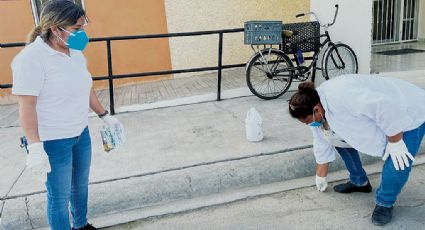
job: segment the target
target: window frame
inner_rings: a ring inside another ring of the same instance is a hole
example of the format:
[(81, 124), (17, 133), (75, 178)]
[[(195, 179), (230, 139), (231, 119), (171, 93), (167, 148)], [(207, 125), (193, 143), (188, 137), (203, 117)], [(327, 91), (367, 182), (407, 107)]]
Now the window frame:
[[(38, 9), (37, 4), (39, 2), (44, 0), (31, 0), (30, 2), (31, 4), (32, 12), (34, 21), (36, 26), (39, 25), (41, 9)], [(77, 4), (81, 4), (81, 6), (84, 10), (85, 9), (85, 5), (84, 0), (72, 0), (73, 2)], [(51, 0), (45, 0), (46, 1), (53, 1)], [(40, 12), (38, 11), (40, 10)]]

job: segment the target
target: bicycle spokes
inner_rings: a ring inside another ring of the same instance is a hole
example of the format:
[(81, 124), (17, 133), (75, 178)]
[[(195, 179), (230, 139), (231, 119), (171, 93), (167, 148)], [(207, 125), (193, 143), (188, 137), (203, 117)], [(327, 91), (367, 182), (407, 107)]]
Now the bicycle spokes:
[(279, 51), (268, 49), (260, 52), (253, 58), (247, 68), (247, 80), (248, 86), (253, 93), (258, 96), (264, 99), (270, 99), (275, 98), (279, 96), (285, 92), (291, 83), (292, 79), (292, 75), (291, 72), (288, 72), (288, 67), (292, 67), (292, 63), (290, 63), (290, 59), (283, 55)]
[(337, 76), (345, 74), (351, 74), (357, 72), (357, 61), (354, 53), (347, 45), (337, 44), (330, 52), (326, 58), (326, 66), (325, 66), (328, 78)]

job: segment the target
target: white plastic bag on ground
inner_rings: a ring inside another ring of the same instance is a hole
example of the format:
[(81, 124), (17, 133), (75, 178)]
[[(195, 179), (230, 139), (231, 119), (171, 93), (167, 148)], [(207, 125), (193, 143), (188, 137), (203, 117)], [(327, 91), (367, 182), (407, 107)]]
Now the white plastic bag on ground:
[(252, 107), (247, 113), (246, 120), (245, 118), (246, 134), (246, 138), (250, 141), (255, 142), (263, 140), (262, 121), (262, 119), (260, 115), (254, 107)]

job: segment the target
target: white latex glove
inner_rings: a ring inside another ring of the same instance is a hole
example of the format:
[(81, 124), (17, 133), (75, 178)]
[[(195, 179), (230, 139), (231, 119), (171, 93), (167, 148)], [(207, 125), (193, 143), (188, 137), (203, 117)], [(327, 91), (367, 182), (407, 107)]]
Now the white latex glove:
[(400, 141), (392, 143), (393, 142), (388, 142), (387, 147), (386, 145), (385, 153), (382, 159), (385, 161), (387, 160), (388, 156), (391, 156), (394, 166), (396, 170), (404, 170), (406, 165), (406, 167), (410, 167), (409, 162), (407, 157), (408, 157), (413, 161), (414, 161), (414, 157), (409, 153), (407, 148), (403, 140), (401, 139)]
[(325, 191), (328, 185), (328, 183), (326, 177), (321, 177), (317, 175), (316, 176), (316, 186), (318, 191), (323, 192)]
[(51, 169), (47, 153), (45, 151), (42, 142), (39, 142), (28, 145), (28, 153), (26, 161), (26, 167), (31, 170), (34, 174), (36, 174), (41, 181), (44, 182), (47, 180), (47, 173), (51, 173)]

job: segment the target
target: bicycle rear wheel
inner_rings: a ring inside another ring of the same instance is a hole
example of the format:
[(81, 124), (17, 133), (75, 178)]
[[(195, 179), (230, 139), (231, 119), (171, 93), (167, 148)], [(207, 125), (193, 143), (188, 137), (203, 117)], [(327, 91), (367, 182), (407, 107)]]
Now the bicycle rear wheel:
[(285, 53), (280, 50), (274, 49), (264, 49), (255, 54), (247, 64), (246, 75), (247, 84), (251, 92), (258, 97), (266, 100), (278, 98), (288, 90), (291, 84), (294, 73), (293, 64), (289, 57)]
[(334, 77), (346, 74), (353, 74), (358, 72), (358, 65), (357, 58), (352, 48), (345, 44), (339, 43), (341, 44), (336, 44), (330, 48), (329, 52), (327, 52), (324, 58), (324, 64), (323, 68), (324, 70), (323, 77), (327, 80)]

